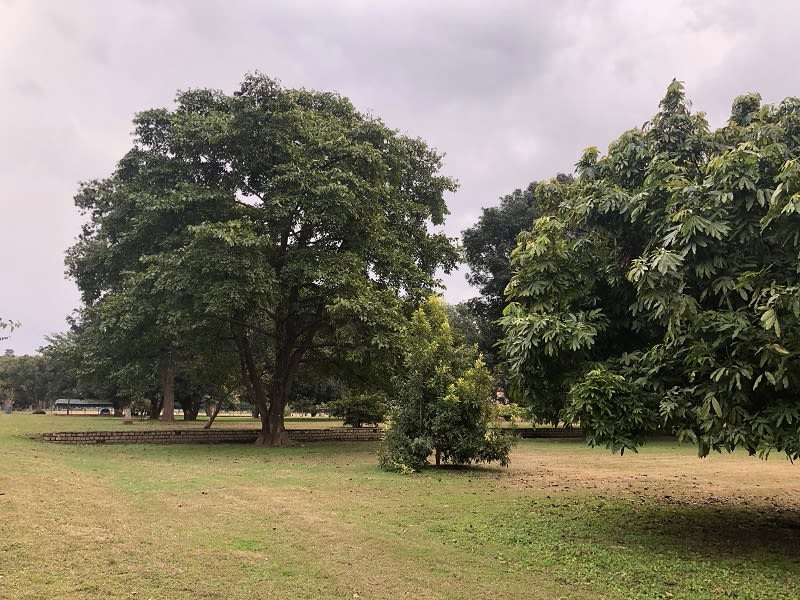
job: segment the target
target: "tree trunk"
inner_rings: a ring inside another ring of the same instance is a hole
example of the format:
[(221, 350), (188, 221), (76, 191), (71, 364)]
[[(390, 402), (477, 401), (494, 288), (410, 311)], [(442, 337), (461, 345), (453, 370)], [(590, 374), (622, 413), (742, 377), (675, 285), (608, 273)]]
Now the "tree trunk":
[(154, 420), (158, 420), (162, 409), (163, 401), (157, 398), (153, 398), (150, 401), (149, 419)]
[(175, 380), (176, 368), (173, 362), (169, 361), (166, 365), (163, 372), (162, 386), (163, 404), (161, 420), (171, 422), (175, 421), (174, 413), (175, 401)]
[(256, 444), (274, 447), (282, 447), (294, 445), (294, 443), (290, 440), (285, 428), (284, 419), (284, 411), (286, 404), (286, 400), (279, 397), (273, 397), (271, 400), (266, 421), (262, 417), (262, 430)]
[(293, 382), (293, 371), (280, 378), (276, 377), (271, 390), (270, 401), (266, 416), (262, 416), (262, 429), (255, 444), (276, 447), (290, 446), (295, 444), (289, 438), (285, 428), (284, 417), (284, 411), (288, 401)]
[(256, 441), (256, 445), (273, 445), (269, 443), (271, 430), (269, 413), (267, 407), (267, 398), (260, 374), (257, 369), (247, 333), (240, 329), (238, 337), (240, 358), (243, 380), (253, 402), (254, 410), (261, 419), (261, 431)]
[[(254, 395), (254, 404), (259, 411), (262, 427), (255, 444), (276, 447), (293, 445), (285, 429), (284, 422), (284, 414), (304, 351), (293, 346), (297, 341), (297, 326), (293, 319), (286, 317), (276, 326), (277, 338), (272, 381), (268, 403), (260, 373), (256, 369), (252, 351), (246, 332), (242, 328), (239, 332), (239, 341), (240, 359), (244, 370), (248, 375), (248, 386)], [(315, 329), (306, 332), (304, 343), (300, 345), (306, 347), (312, 343)], [(318, 318), (322, 313), (325, 306), (319, 305)], [(295, 288), (290, 294), (296, 299), (298, 292)]]
[(221, 401), (214, 406), (213, 412), (209, 416), (209, 421), (204, 425), (203, 429), (210, 429), (212, 425), (219, 413), (221, 409), (223, 402)]
[(201, 399), (192, 399), (185, 402), (181, 402), (181, 406), (183, 410), (184, 416), (184, 421), (196, 421), (201, 407)]

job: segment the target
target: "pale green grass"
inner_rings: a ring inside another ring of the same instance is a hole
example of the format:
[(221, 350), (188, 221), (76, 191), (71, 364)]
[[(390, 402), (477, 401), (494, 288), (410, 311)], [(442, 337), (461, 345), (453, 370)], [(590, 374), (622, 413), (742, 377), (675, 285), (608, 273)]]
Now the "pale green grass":
[(55, 429), (106, 429), (113, 419), (12, 415), (0, 415), (0, 598), (533, 598), (699, 598), (800, 598), (799, 468), (777, 458), (766, 463), (741, 455), (695, 459), (692, 449), (659, 442), (635, 456), (616, 457), (573, 441), (543, 440), (523, 442), (513, 454), (511, 469), (440, 469), (409, 477), (378, 471), (372, 443), (311, 444), (285, 450), (247, 446), (61, 446), (32, 441), (23, 435)]

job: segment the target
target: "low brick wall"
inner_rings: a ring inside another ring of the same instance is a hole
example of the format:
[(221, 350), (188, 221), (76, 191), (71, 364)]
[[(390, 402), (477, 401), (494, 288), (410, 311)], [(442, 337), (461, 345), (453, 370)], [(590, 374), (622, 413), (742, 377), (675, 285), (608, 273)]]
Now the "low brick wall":
[[(165, 430), (94, 431), (76, 432), (56, 432), (37, 435), (33, 438), (48, 442), (67, 444), (236, 444), (251, 444), (256, 441), (259, 431), (255, 429), (195, 429)], [(383, 428), (328, 428), (326, 429), (287, 429), (290, 440), (300, 443), (309, 442), (378, 441), (383, 434)], [(547, 428), (533, 429), (528, 427), (507, 430), (523, 438), (581, 438), (585, 435), (581, 429)]]
[[(254, 443), (260, 431), (253, 429), (185, 429), (179, 430), (99, 431), (73, 432), (57, 432), (41, 434), (33, 437), (43, 441), (66, 444), (215, 444)], [(329, 429), (288, 429), (289, 438), (296, 442), (366, 441), (379, 441), (384, 431), (380, 428), (331, 428)]]

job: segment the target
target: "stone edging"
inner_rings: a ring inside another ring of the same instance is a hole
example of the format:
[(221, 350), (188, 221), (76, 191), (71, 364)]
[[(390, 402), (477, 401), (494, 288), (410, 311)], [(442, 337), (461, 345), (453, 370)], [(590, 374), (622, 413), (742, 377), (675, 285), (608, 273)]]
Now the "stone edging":
[[(36, 439), (48, 442), (66, 444), (210, 444), (254, 443), (260, 430), (252, 429), (187, 429), (179, 430), (155, 429), (153, 430), (62, 432), (46, 433), (32, 436)], [(295, 442), (362, 441), (379, 441), (383, 434), (382, 428), (329, 428), (327, 429), (288, 429), (289, 438)]]
[[(215, 444), (255, 443), (260, 430), (252, 429), (155, 429), (151, 430), (60, 432), (47, 433), (31, 436), (35, 439), (52, 443), (71, 444)], [(379, 441), (385, 431), (380, 427), (365, 428), (286, 429), (289, 437), (293, 442), (336, 442), (359, 441)], [(584, 434), (581, 429), (547, 428), (536, 429), (526, 428), (509, 429), (507, 433), (513, 433), (522, 438), (582, 438)]]

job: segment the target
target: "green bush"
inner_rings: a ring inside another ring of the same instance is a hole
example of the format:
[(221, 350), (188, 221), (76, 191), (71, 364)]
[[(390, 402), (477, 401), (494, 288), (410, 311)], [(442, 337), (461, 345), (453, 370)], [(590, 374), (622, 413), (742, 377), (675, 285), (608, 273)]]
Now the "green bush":
[(475, 358), (474, 350), (454, 340), (447, 318), (446, 307), (442, 299), (433, 296), (415, 312), (408, 327), (403, 372), (395, 380), (395, 404), (391, 413), (390, 426), (379, 453), (379, 465), (386, 470), (405, 472), (419, 471), (428, 464), (428, 458), (433, 454), (436, 463), (466, 464), (496, 461), (506, 467), (511, 447), (516, 441), (516, 437), (489, 427), (493, 418), (492, 379), (481, 358)]
[(359, 428), (366, 424), (378, 425), (384, 420), (387, 410), (385, 398), (382, 394), (374, 393), (363, 393), (352, 395), (346, 395), (328, 404), (328, 413), (332, 416), (342, 419), (345, 425)]

